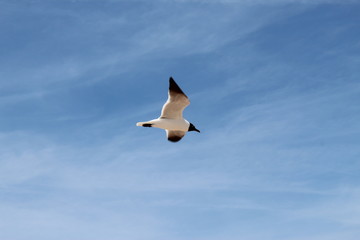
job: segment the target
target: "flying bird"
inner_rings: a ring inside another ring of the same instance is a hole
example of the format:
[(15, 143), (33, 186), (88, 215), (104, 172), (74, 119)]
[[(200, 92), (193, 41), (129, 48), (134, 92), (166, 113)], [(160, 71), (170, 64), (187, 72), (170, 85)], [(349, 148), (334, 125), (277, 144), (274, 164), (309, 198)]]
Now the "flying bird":
[(192, 131), (201, 132), (191, 123), (183, 118), (182, 112), (190, 103), (189, 99), (177, 84), (171, 76), (169, 82), (168, 98), (165, 104), (163, 105), (160, 117), (146, 122), (139, 122), (135, 125), (145, 127), (153, 127), (160, 128), (165, 130), (167, 135), (167, 139), (172, 142), (177, 142), (181, 140), (188, 131)]

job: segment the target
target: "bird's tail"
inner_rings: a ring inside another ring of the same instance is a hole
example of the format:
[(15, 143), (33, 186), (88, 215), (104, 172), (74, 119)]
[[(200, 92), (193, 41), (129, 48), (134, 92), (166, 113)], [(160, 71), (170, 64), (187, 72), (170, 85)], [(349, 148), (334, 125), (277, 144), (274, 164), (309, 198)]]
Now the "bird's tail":
[(137, 126), (148, 127), (152, 127), (153, 124), (150, 122), (139, 122), (135, 125)]
[(146, 122), (138, 122), (137, 121), (136, 126), (144, 126), (142, 125)]

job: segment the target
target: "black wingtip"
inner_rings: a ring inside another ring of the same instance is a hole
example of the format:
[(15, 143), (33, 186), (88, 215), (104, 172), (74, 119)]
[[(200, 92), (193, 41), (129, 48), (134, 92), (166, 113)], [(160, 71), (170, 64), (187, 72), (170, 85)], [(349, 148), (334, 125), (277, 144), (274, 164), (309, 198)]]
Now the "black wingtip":
[(173, 137), (169, 137), (168, 140), (168, 141), (173, 142), (177, 142), (181, 140), (182, 138), (183, 137), (175, 136), (171, 136)]
[(184, 93), (174, 80), (171, 76), (169, 79), (169, 90), (172, 91), (179, 93), (185, 94)]

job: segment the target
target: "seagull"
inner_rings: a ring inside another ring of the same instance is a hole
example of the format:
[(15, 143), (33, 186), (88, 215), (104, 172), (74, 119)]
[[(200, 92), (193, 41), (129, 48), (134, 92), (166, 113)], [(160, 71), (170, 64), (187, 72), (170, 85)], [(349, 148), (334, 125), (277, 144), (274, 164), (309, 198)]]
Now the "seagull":
[(165, 130), (167, 135), (167, 139), (172, 142), (177, 142), (181, 140), (188, 131), (192, 131), (201, 132), (191, 123), (183, 118), (182, 112), (190, 103), (189, 99), (177, 84), (171, 76), (169, 82), (168, 98), (165, 104), (163, 105), (160, 117), (146, 122), (139, 122), (135, 125), (145, 127), (153, 127), (160, 128)]

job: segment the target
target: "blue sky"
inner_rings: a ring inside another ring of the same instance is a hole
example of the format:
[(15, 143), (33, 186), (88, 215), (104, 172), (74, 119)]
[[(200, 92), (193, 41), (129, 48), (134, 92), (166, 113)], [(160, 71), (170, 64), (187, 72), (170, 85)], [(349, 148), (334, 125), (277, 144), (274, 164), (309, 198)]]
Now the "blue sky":
[[(357, 240), (360, 233), (360, 82), (360, 3), (356, 1), (308, 0), (230, 1), (213, 0), (97, 1), (34, 1), (0, 0), (0, 239), (15, 240), (29, 239), (46, 240), (282, 240)], [(177, 144), (168, 142), (162, 130), (135, 127), (135, 122), (156, 118), (167, 98), (168, 77), (172, 75), (192, 101), (183, 114), (201, 130), (201, 134), (191, 132)]]

